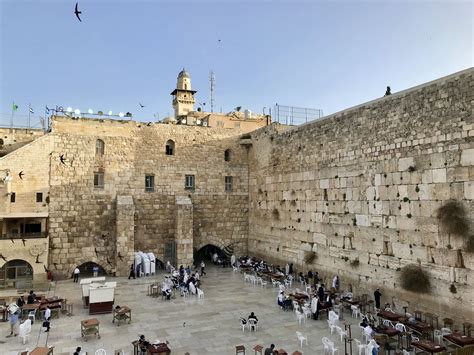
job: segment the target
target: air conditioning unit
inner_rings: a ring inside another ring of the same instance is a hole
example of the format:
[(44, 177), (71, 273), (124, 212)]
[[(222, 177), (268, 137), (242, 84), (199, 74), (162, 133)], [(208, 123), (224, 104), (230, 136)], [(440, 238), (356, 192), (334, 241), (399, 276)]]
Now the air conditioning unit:
[(203, 122), (203, 124), (202, 125), (206, 127), (208, 126), (208, 123), (207, 122)]

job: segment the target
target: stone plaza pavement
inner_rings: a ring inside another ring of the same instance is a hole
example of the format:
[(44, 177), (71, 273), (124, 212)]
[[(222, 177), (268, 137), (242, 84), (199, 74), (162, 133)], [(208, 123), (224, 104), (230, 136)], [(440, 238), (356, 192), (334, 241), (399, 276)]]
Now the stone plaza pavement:
[[(294, 312), (281, 310), (276, 304), (277, 290), (269, 285), (265, 288), (245, 283), (241, 273), (233, 272), (231, 268), (218, 268), (210, 266), (203, 278), (202, 288), (205, 294), (204, 299), (198, 300), (196, 296), (184, 298), (177, 294), (176, 298), (169, 301), (147, 296), (147, 286), (154, 281), (164, 279), (164, 272), (160, 271), (157, 275), (133, 280), (125, 278), (107, 278), (118, 283), (115, 297), (116, 305), (128, 305), (132, 310), (132, 322), (118, 326), (112, 323), (112, 314), (89, 316), (87, 311), (82, 305), (80, 285), (71, 280), (59, 281), (49, 294), (65, 298), (74, 305), (74, 313), (71, 317), (61, 313), (59, 319), (53, 318), (50, 333), (45, 333), (40, 321), (34, 323), (30, 338), (26, 345), (22, 345), (19, 338), (5, 338), (9, 331), (9, 323), (0, 323), (0, 354), (16, 354), (20, 351), (38, 346), (54, 345), (54, 354), (72, 354), (77, 346), (81, 346), (89, 355), (94, 354), (96, 349), (103, 348), (110, 354), (114, 354), (114, 350), (122, 349), (127, 354), (133, 354), (131, 342), (138, 338), (139, 334), (144, 334), (148, 340), (153, 341), (157, 339), (169, 341), (172, 354), (183, 354), (188, 351), (191, 355), (220, 354), (235, 354), (235, 345), (245, 345), (248, 354), (254, 354), (252, 348), (259, 343), (266, 347), (273, 342), (278, 349), (283, 348), (290, 354), (297, 349), (306, 354), (323, 354), (321, 338), (326, 335), (333, 340), (342, 354), (344, 346), (336, 334), (330, 336), (325, 315), (319, 322), (308, 318), (306, 323), (298, 324)], [(94, 317), (99, 319), (101, 339), (90, 336), (87, 342), (81, 338), (79, 321)], [(257, 332), (242, 331), (238, 317), (247, 317), (253, 310), (259, 319), (259, 328)], [(301, 348), (296, 336), (295, 331), (301, 331), (308, 339), (308, 344)], [(352, 331), (359, 335), (359, 328), (354, 324)], [(347, 313), (345, 319), (356, 323)]]

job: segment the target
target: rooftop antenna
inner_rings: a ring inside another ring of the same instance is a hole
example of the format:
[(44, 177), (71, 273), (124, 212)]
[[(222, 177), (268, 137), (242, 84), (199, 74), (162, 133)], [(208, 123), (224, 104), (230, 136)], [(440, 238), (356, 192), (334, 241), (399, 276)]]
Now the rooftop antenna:
[(209, 75), (210, 87), (210, 98), (211, 112), (213, 112), (214, 106), (214, 99), (215, 81), (215, 76), (213, 71), (211, 70)]

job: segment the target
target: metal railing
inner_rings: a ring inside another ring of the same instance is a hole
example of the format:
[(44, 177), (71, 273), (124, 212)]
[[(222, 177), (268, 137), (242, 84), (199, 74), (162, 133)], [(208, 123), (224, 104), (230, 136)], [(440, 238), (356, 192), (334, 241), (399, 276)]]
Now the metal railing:
[(323, 111), (320, 109), (304, 108), (300, 107), (288, 106), (276, 104), (274, 107), (273, 118), (273, 122), (278, 122), (282, 124), (291, 125), (298, 125), (306, 123), (315, 120), (320, 119), (323, 115)]
[(42, 238), (46, 238), (48, 233), (44, 232), (38, 232), (36, 233), (19, 233), (21, 234), (15, 233), (10, 233), (2, 234), (0, 235), (0, 239), (27, 239)]

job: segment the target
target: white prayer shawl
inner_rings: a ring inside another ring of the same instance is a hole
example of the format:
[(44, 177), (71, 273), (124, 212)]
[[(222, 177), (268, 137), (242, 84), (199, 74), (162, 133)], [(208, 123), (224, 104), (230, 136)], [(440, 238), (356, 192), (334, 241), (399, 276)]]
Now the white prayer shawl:
[(232, 255), (231, 258), (231, 264), (234, 265), (236, 261), (236, 259), (235, 255)]
[(336, 287), (337, 285), (337, 275), (335, 276), (334, 277), (332, 281), (332, 287), (334, 288), (338, 288)]
[(194, 282), (190, 282), (189, 285), (189, 289), (191, 293), (192, 294), (196, 294), (196, 288), (194, 284), (192, 283)]
[(311, 309), (312, 313), (316, 313), (318, 308), (318, 299), (317, 297), (313, 297), (311, 301)]

